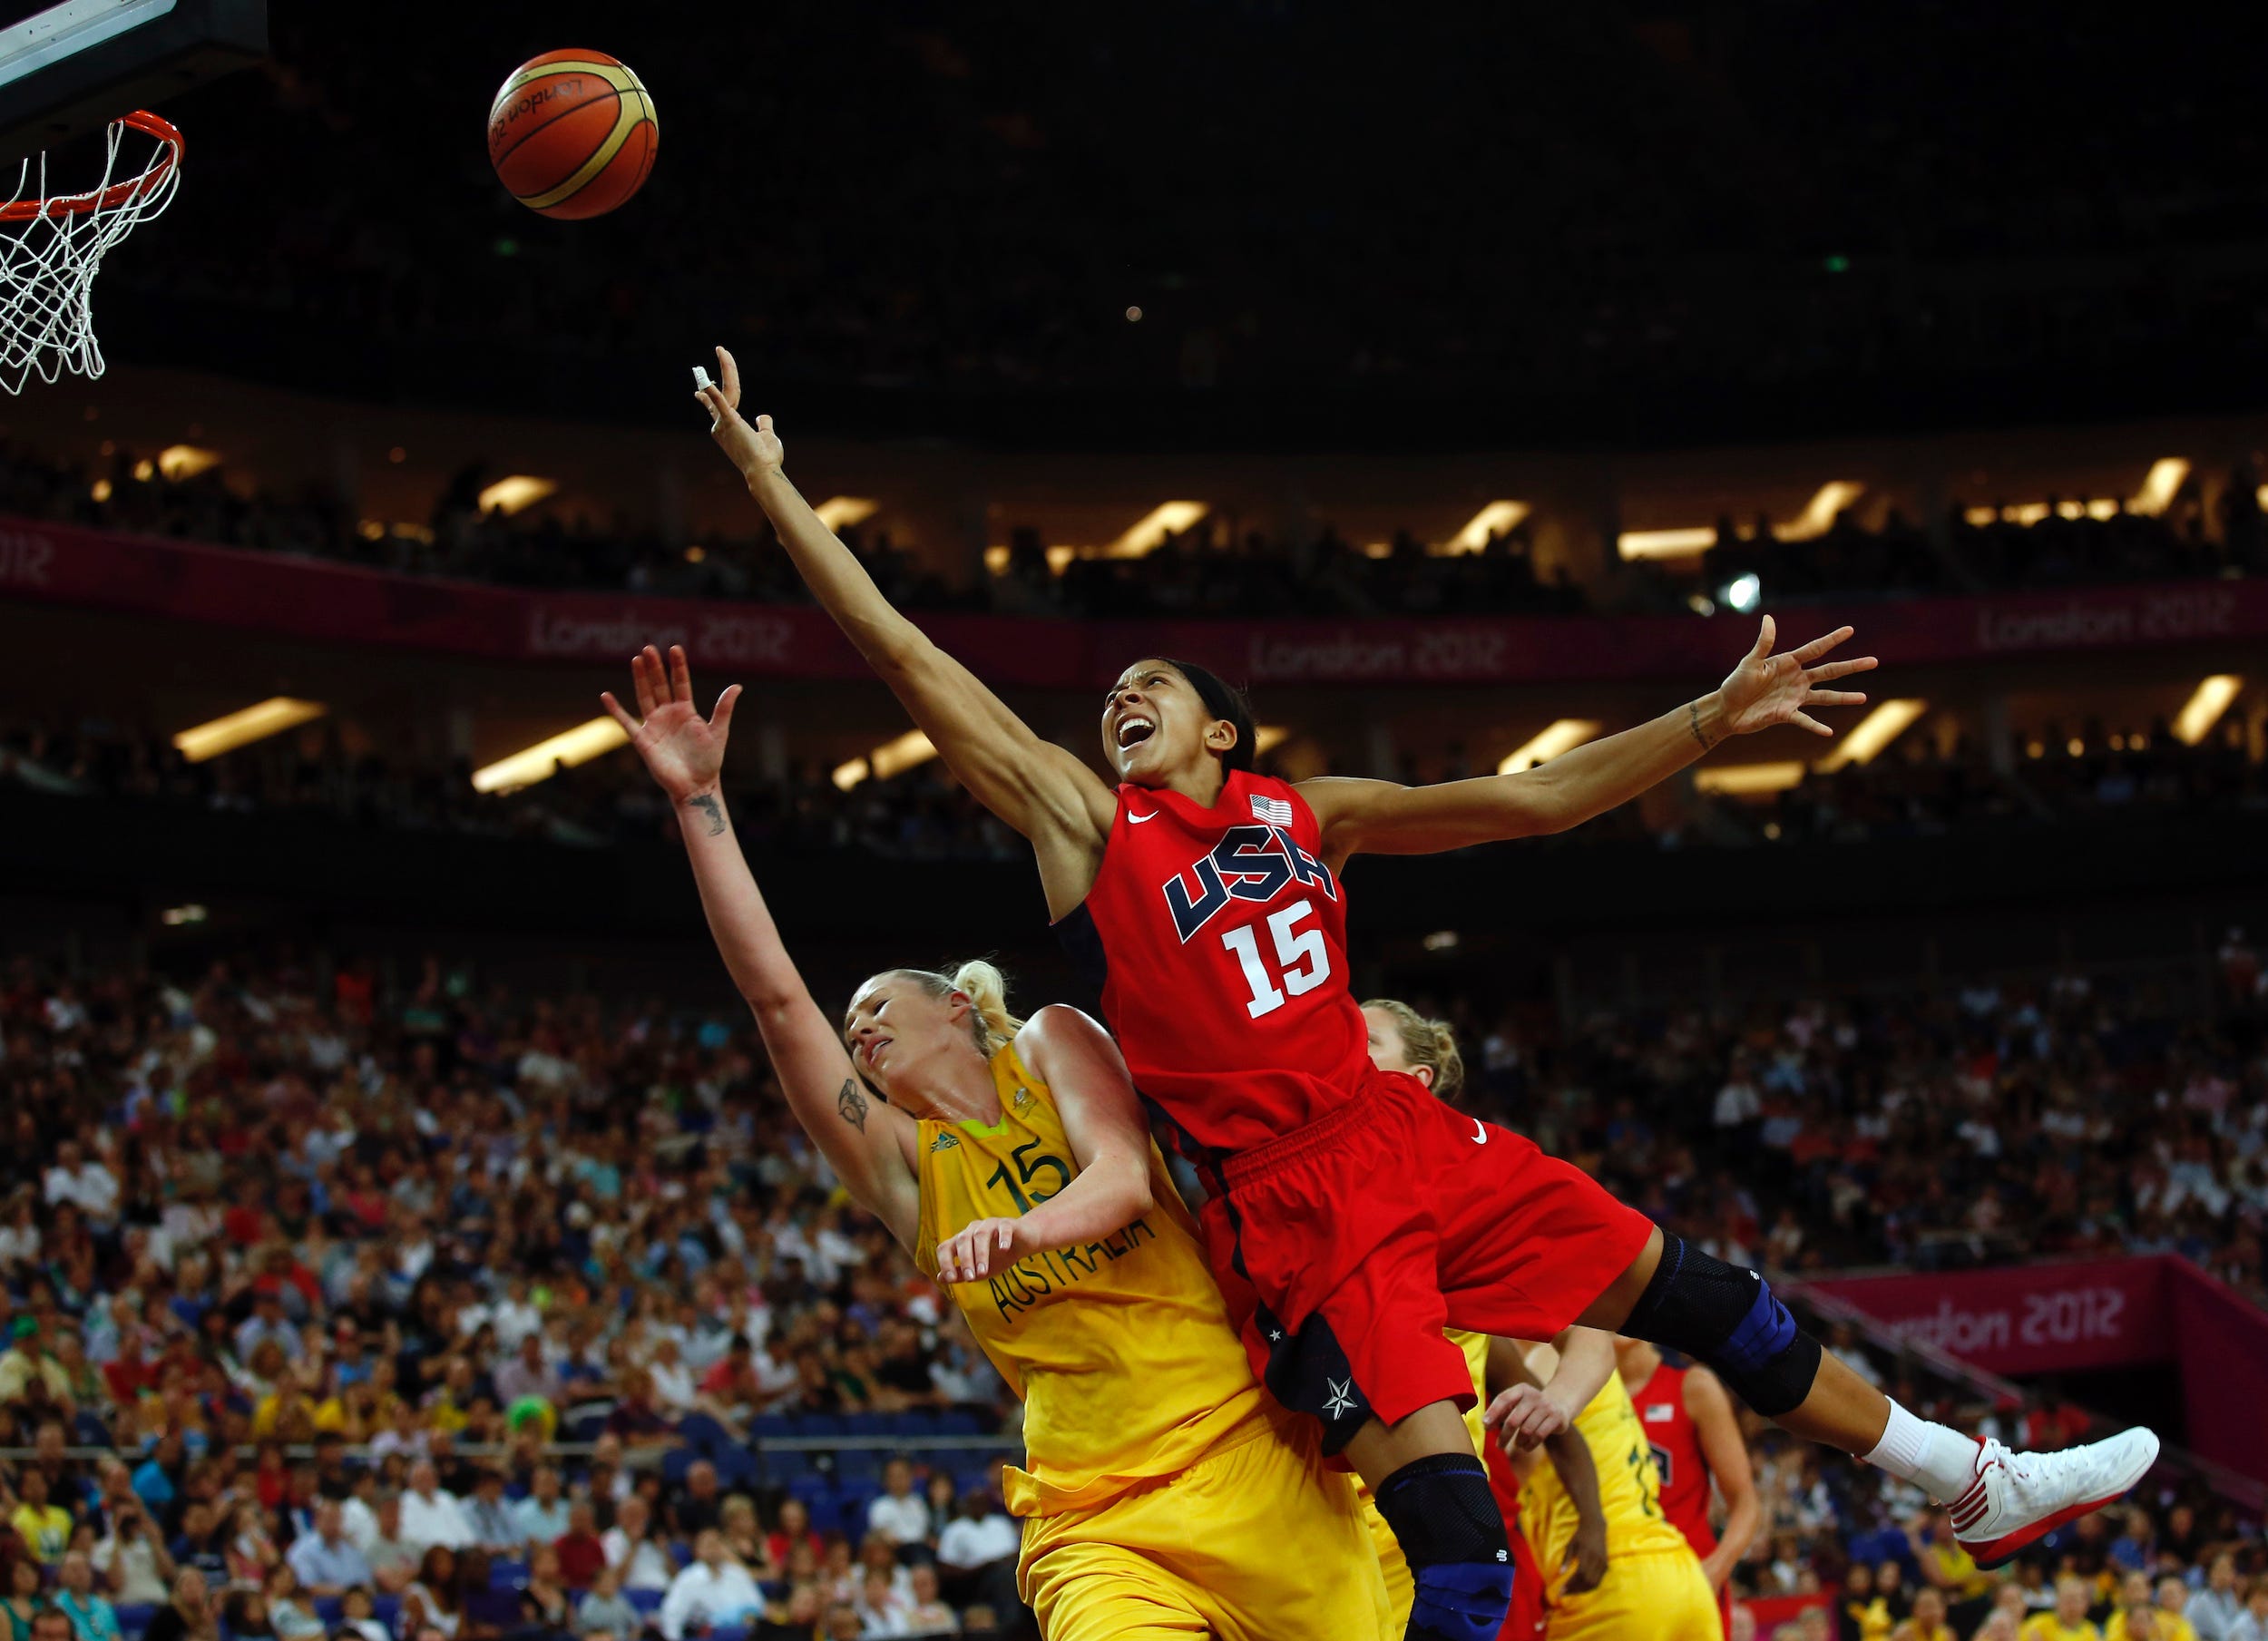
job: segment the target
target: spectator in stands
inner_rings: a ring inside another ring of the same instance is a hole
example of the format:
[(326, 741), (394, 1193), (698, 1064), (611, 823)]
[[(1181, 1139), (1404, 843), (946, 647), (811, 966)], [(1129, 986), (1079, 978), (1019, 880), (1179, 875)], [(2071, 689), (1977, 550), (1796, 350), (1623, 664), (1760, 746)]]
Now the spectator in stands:
[(552, 1545), (538, 1543), (529, 1552), (527, 1577), (518, 1595), (523, 1633), (544, 1636), (564, 1636), (572, 1633), (574, 1613), (573, 1597), (563, 1582), (558, 1554)]
[(68, 1549), (73, 1524), (70, 1512), (49, 1500), (50, 1486), (46, 1471), (35, 1466), (26, 1466), (17, 1480), (19, 1501), (8, 1522), (33, 1558), (50, 1568), (59, 1566)]
[(2091, 1599), (2088, 1584), (2083, 1578), (2068, 1573), (2058, 1576), (2055, 1582), (2055, 1606), (2051, 1611), (2035, 1614), (2026, 1621), (2019, 1633), (2021, 1641), (2101, 1641), (2101, 1632), (2087, 1617)]
[(570, 1506), (568, 1529), (553, 1546), (559, 1556), (562, 1578), (568, 1588), (579, 1595), (589, 1590), (607, 1562), (604, 1542), (596, 1529), (596, 1514), (593, 1505), (586, 1499), (577, 1499)]
[(192, 1568), (199, 1571), (210, 1589), (218, 1593), (228, 1585), (230, 1576), (227, 1551), (232, 1532), (214, 1507), (201, 1500), (192, 1500), (184, 1505), (181, 1513), (181, 1533), (168, 1548), (178, 1567)]
[(684, 1493), (670, 1503), (670, 1520), (674, 1538), (689, 1543), (702, 1533), (717, 1527), (720, 1521), (723, 1500), (719, 1489), (719, 1479), (714, 1463), (699, 1459), (687, 1469)]
[(1915, 1593), (1911, 1617), (1892, 1629), (1892, 1641), (1958, 1641), (1955, 1632), (1947, 1622), (1947, 1608), (1944, 1596), (1936, 1588), (1924, 1588)]
[(142, 1641), (218, 1641), (220, 1604), (220, 1594), (210, 1587), (204, 1574), (195, 1567), (182, 1567), (176, 1572), (168, 1602), (153, 1615), (143, 1633)]
[(2231, 1630), (2231, 1641), (2268, 1641), (2268, 1578), (2257, 1577), (2246, 1599), (2244, 1616)]
[(2202, 1588), (2190, 1598), (2185, 1612), (2200, 1641), (2228, 1641), (2244, 1612), (2238, 1583), (2236, 1560), (2234, 1555), (2224, 1550), (2213, 1557)]
[(393, 1641), (390, 1632), (377, 1617), (374, 1593), (368, 1586), (359, 1586), (348, 1590), (341, 1599), (340, 1619), (334, 1641)]
[(255, 1499), (246, 1499), (235, 1509), (233, 1535), (228, 1539), (227, 1562), (229, 1580), (232, 1585), (265, 1588), (270, 1570), (282, 1560), (282, 1554), (269, 1530), (270, 1517)]
[(315, 1510), (311, 1530), (290, 1546), (286, 1558), (301, 1587), (309, 1597), (321, 1598), (341, 1597), (348, 1587), (372, 1583), (375, 1575), (367, 1559), (344, 1532), (340, 1505), (326, 1499)]
[(120, 1641), (121, 1630), (114, 1607), (109, 1600), (94, 1589), (91, 1562), (85, 1552), (72, 1550), (62, 1560), (59, 1578), (60, 1587), (54, 1597), (55, 1606), (70, 1618), (77, 1641)]
[(767, 1546), (759, 1527), (754, 1501), (746, 1495), (737, 1494), (726, 1498), (721, 1510), (719, 1528), (730, 1556), (749, 1570), (751, 1576), (761, 1581), (772, 1576), (767, 1563)]
[(157, 1607), (167, 1601), (177, 1568), (150, 1523), (147, 1514), (129, 1488), (122, 1501), (111, 1502), (104, 1511), (112, 1530), (97, 1543), (92, 1557), (94, 1568), (107, 1578), (116, 1601), (122, 1606)]
[(633, 1495), (618, 1508), (615, 1525), (604, 1535), (606, 1559), (625, 1590), (666, 1590), (676, 1574), (666, 1550), (650, 1538), (650, 1508), (643, 1497)]
[(454, 1548), (436, 1542), (424, 1550), (416, 1578), (403, 1593), (404, 1626), (411, 1631), (428, 1626), (439, 1630), (448, 1641), (456, 1641), (464, 1618), (459, 1585), (459, 1571)]
[(527, 1542), (516, 1505), (504, 1498), (505, 1478), (500, 1470), (486, 1467), (477, 1473), (471, 1498), (461, 1506), (472, 1543), (496, 1554), (516, 1554)]
[(33, 1620), (42, 1606), (42, 1576), (39, 1563), (25, 1555), (15, 1555), (6, 1560), (6, 1595), (0, 1598), (0, 1641), (30, 1641)]
[(269, 1622), (278, 1641), (312, 1641), (325, 1634), (325, 1625), (315, 1613), (308, 1594), (301, 1589), (289, 1562), (279, 1562), (269, 1573), (266, 1588)]
[(911, 1559), (910, 1552), (928, 1547), (933, 1529), (926, 1500), (914, 1490), (914, 1470), (910, 1460), (902, 1456), (893, 1458), (885, 1468), (885, 1491), (869, 1504), (866, 1519), (869, 1530), (887, 1538), (902, 1558)]
[(421, 1550), (402, 1537), (400, 1494), (391, 1491), (378, 1492), (375, 1508), (368, 1510), (370, 1524), (367, 1534), (357, 1542), (377, 1591), (396, 1596), (416, 1578)]
[(1021, 1539), (1017, 1523), (999, 1509), (990, 1490), (977, 1487), (959, 1499), (960, 1514), (940, 1532), (936, 1552), (943, 1587), (956, 1606), (980, 1602), (1005, 1612), (1017, 1606), (1014, 1574)]
[(576, 1634), (590, 1641), (631, 1641), (641, 1633), (645, 1623), (637, 1610), (622, 1593), (621, 1576), (612, 1567), (601, 1566), (577, 1609), (574, 1626)]
[(429, 1547), (443, 1546), (454, 1550), (469, 1547), (475, 1541), (456, 1497), (442, 1489), (436, 1466), (430, 1459), (420, 1459), (409, 1471), (409, 1489), (401, 1500), (401, 1534), (404, 1540), (423, 1551)]
[(924, 1561), (915, 1563), (910, 1570), (910, 1598), (904, 1612), (904, 1635), (918, 1637), (948, 1636), (958, 1634), (959, 1623), (953, 1608), (942, 1599), (937, 1569), (933, 1562)]
[(735, 1623), (761, 1608), (761, 1598), (747, 1570), (728, 1558), (721, 1535), (713, 1529), (701, 1530), (694, 1541), (694, 1559), (673, 1579), (660, 1609), (660, 1626), (667, 1641), (681, 1641), (689, 1627), (698, 1630)]
[(42, 1607), (34, 1617), (31, 1632), (32, 1641), (76, 1641), (77, 1632), (70, 1617), (59, 1606), (50, 1604)]
[(569, 1530), (572, 1518), (566, 1499), (562, 1497), (559, 1471), (547, 1464), (538, 1466), (533, 1472), (530, 1493), (513, 1508), (519, 1545), (552, 1544)]

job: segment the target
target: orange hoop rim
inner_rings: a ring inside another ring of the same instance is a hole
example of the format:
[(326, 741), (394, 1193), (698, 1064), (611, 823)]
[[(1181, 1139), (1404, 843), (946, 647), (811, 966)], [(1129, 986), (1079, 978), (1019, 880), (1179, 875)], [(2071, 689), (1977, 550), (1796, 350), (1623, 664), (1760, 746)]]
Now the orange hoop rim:
[(158, 157), (140, 176), (90, 192), (51, 199), (20, 200), (0, 207), (0, 223), (15, 223), (67, 216), (80, 216), (116, 210), (159, 189), (180, 163), (185, 146), (181, 134), (172, 123), (149, 111), (136, 111), (120, 117), (112, 124), (128, 127), (157, 141), (161, 146)]

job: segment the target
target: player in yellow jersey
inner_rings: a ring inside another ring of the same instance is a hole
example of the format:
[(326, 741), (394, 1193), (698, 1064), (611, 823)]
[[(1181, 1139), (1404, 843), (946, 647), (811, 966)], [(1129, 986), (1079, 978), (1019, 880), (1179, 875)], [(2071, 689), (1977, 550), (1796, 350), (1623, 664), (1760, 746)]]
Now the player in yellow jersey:
[[(1618, 1374), (1612, 1374), (1574, 1421), (1594, 1459), (1608, 1538), (1608, 1574), (1596, 1589), (1577, 1595), (1556, 1584), (1545, 1589), (1547, 1641), (1723, 1641), (1724, 1626), (1715, 1592), (1684, 1535), (1665, 1518), (1658, 1499), (1659, 1480), (1644, 1426)], [(1514, 1453), (1514, 1469), (1529, 1470), (1520, 1492), (1520, 1527), (1546, 1570), (1561, 1565), (1577, 1520), (1572, 1502), (1551, 1469), (1535, 1465), (1532, 1454)], [(1551, 1380), (1555, 1353), (1549, 1345), (1537, 1345), (1529, 1353), (1528, 1368), (1540, 1382)]]
[[(1427, 1019), (1400, 1001), (1374, 1000), (1363, 1003), (1371, 1058), (1380, 1070), (1409, 1073), (1442, 1100), (1454, 1105), (1462, 1088), (1462, 1061), (1447, 1022)], [(1578, 1523), (1568, 1551), (1572, 1564), (1564, 1570), (1564, 1587), (1570, 1593), (1586, 1592), (1599, 1584), (1607, 1570), (1607, 1533), (1599, 1505), (1598, 1480), (1588, 1447), (1571, 1425), (1544, 1441), (1544, 1451), (1576, 1508)], [(1529, 1383), (1514, 1343), (1451, 1328), (1445, 1334), (1464, 1353), (1476, 1400), (1463, 1416), (1477, 1455), (1486, 1460), (1490, 1437), (1486, 1418), (1495, 1398), (1517, 1383)], [(1359, 1490), (1398, 1625), (1406, 1625), (1415, 1587), (1401, 1547), (1364, 1486)], [(1514, 1531), (1512, 1548), (1517, 1571), (1502, 1636), (1525, 1640), (1541, 1623), (1540, 1574), (1528, 1555), (1526, 1541)], [(1598, 1333), (1589, 1343), (1603, 1362), (1612, 1348), (1611, 1337)], [(1515, 1527), (1513, 1502), (1498, 1490), (1509, 1527)]]
[(1276, 1410), (1257, 1384), (1111, 1040), (1077, 1010), (1051, 1006), (1026, 1023), (1010, 1018), (998, 971), (971, 963), (951, 979), (922, 971), (885, 971), (860, 987), (840, 1035), (810, 999), (734, 839), (718, 783), (737, 686), (702, 719), (682, 652), (646, 650), (632, 663), (639, 718), (602, 698), (674, 806), (713, 935), (757, 1021), (790, 1105), (849, 1192), (944, 1283), (987, 1353), (1024, 1402), (1027, 1469), (1008, 1471), (1009, 1508), (1026, 1519), (1017, 1581), (1047, 1640), (1388, 1641), (1383, 1584), (1348, 1479), (1323, 1469), (1315, 1435)]

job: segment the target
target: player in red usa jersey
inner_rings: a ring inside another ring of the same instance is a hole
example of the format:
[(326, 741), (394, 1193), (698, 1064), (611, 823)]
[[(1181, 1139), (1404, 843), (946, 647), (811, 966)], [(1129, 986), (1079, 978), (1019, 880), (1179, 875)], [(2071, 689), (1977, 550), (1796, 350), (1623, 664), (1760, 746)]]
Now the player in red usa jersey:
[[(1202, 1217), (1209, 1260), (1271, 1392), (1323, 1422), (1325, 1443), (1361, 1472), (1405, 1553), (1416, 1587), (1410, 1636), (1486, 1641), (1505, 1617), (1511, 1573), (1504, 1525), (1460, 1415), (1473, 1395), (1463, 1358), (1442, 1329), (1547, 1339), (1575, 1324), (1651, 1339), (1704, 1359), (1752, 1406), (1797, 1433), (1861, 1455), (1950, 1504), (1959, 1536), (1980, 1565), (1999, 1562), (2058, 1523), (2124, 1493), (2156, 1458), (2156, 1438), (2145, 1431), (2058, 1455), (2016, 1455), (1918, 1419), (1820, 1350), (1760, 1278), (1668, 1235), (1520, 1137), (1445, 1109), (1412, 1078), (1372, 1067), (1345, 960), (1343, 867), (1354, 854), (1433, 852), (1564, 829), (1632, 798), (1733, 736), (1790, 722), (1828, 736), (1808, 709), (1863, 702), (1832, 685), (1873, 660), (1825, 660), (1849, 628), (1775, 655), (1774, 621), (1718, 689), (1636, 728), (1592, 742), (1526, 773), (1414, 787), (1354, 778), (1285, 783), (1253, 771), (1253, 722), (1239, 698), (1203, 669), (1155, 658), (1125, 669), (1100, 700), (1102, 750), (1115, 789), (1072, 752), (1041, 738), (977, 679), (896, 610), (789, 482), (770, 418), (742, 419), (737, 365), (719, 348), (720, 382), (696, 396), (808, 587), (976, 797), (1032, 844), (1051, 918), (1095, 981), (1138, 1089), (1173, 1127), (1212, 1191)], [(1548, 1386), (1509, 1389), (1488, 1411), (1501, 1436), (1525, 1448), (1570, 1425), (1612, 1372), (1612, 1354), (1579, 1352)]]
[[(1626, 1337), (1617, 1340), (1618, 1368), (1645, 1430), (1660, 1478), (1659, 1501), (1665, 1516), (1690, 1543), (1719, 1598), (1726, 1635), (1731, 1635), (1730, 1575), (1762, 1525), (1762, 1512), (1746, 1450), (1729, 1396), (1713, 1372), (1701, 1365), (1671, 1366), (1654, 1344)], [(1725, 1530), (1721, 1538), (1711, 1529), (1710, 1509), (1712, 1488), (1726, 1501)]]

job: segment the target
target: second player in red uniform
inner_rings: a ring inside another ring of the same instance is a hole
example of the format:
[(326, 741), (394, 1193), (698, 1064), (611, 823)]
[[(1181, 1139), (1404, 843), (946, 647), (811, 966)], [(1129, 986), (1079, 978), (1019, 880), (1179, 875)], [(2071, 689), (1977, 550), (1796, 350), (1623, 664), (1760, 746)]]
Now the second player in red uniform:
[[(1731, 1634), (1730, 1576), (1762, 1525), (1762, 1513), (1747, 1452), (1730, 1397), (1713, 1372), (1699, 1364), (1670, 1365), (1653, 1343), (1626, 1337), (1617, 1340), (1618, 1367), (1647, 1435), (1660, 1478), (1659, 1501), (1665, 1516), (1690, 1543), (1719, 1598), (1726, 1636)], [(1722, 1496), (1725, 1506), (1724, 1532), (1716, 1532), (1711, 1520), (1712, 1494)]]
[[(737, 366), (719, 348), (722, 384), (699, 394), (715, 438), (738, 468), (810, 589), (979, 800), (1032, 843), (1051, 918), (1094, 979), (1139, 1089), (1172, 1122), (1213, 1193), (1203, 1216), (1209, 1256), (1270, 1391), (1310, 1415), (1371, 1485), (1416, 1578), (1411, 1636), (1486, 1641), (1504, 1617), (1511, 1573), (1503, 1521), (1459, 1415), (1472, 1395), (1463, 1359), (1442, 1328), (1543, 1339), (1575, 1323), (1652, 1339), (1705, 1360), (1753, 1407), (1795, 1432), (1862, 1456), (1951, 1506), (1958, 1533), (1981, 1563), (2003, 1559), (2055, 1524), (2124, 1493), (2156, 1457), (2146, 1431), (2058, 1455), (2016, 1454), (1917, 1418), (1821, 1351), (1760, 1279), (1664, 1232), (1519, 1136), (1446, 1109), (1410, 1077), (1374, 1070), (1348, 980), (1341, 869), (1357, 853), (1430, 853), (1568, 828), (1635, 796), (1733, 736), (1790, 722), (1826, 736), (1809, 710), (1864, 699), (1829, 686), (1872, 660), (1824, 661), (1849, 629), (1775, 656), (1772, 620), (1722, 687), (1637, 728), (1590, 743), (1530, 772), (1420, 787), (1344, 778), (1287, 784), (1253, 772), (1253, 723), (1238, 698), (1202, 669), (1152, 659), (1126, 669), (1100, 701), (1102, 750), (1118, 785), (1041, 736), (895, 610), (788, 481), (769, 417), (741, 418)], [(1568, 1426), (1604, 1383), (1598, 1381), (1507, 1392), (1490, 1417), (1522, 1446)]]

